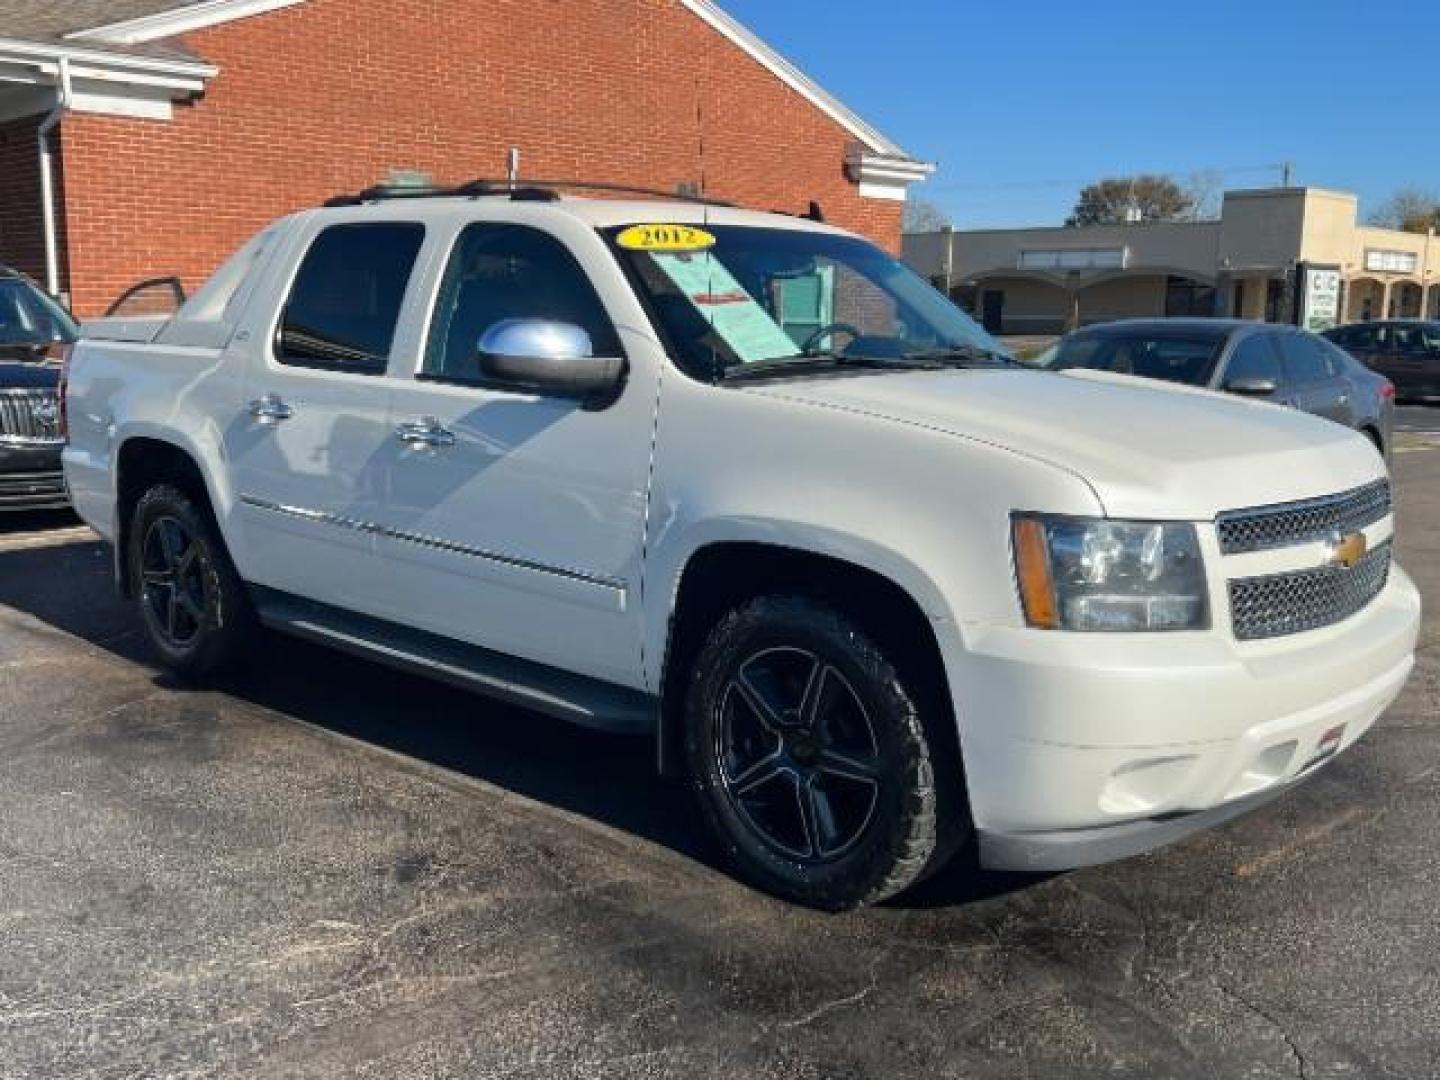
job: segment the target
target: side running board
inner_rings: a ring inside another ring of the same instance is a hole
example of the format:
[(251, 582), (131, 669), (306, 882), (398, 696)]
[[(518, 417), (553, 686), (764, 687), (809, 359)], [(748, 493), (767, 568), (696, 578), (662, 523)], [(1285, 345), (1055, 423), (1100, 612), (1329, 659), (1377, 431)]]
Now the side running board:
[(269, 628), (556, 717), (587, 728), (626, 734), (652, 734), (658, 729), (659, 699), (648, 693), (564, 671), (444, 637), (261, 587), (250, 588), (261, 622)]

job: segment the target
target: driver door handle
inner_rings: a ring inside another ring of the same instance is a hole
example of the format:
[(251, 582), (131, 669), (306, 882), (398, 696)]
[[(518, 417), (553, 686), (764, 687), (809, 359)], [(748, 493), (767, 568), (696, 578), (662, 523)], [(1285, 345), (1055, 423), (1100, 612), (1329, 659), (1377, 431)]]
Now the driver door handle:
[(395, 435), (402, 442), (409, 446), (436, 448), (446, 448), (455, 445), (456, 437), (454, 433), (442, 426), (436, 417), (428, 417), (419, 421), (403, 423), (396, 428)]
[(293, 409), (276, 394), (268, 393), (250, 402), (247, 407), (249, 414), (261, 424), (271, 426), (294, 416)]

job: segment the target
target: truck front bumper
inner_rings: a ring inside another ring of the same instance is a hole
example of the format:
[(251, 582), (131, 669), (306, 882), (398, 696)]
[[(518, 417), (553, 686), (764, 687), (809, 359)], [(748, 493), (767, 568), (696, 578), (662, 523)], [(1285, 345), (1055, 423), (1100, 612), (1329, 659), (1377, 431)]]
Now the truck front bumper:
[(1420, 598), (1414, 584), (1397, 564), (1384, 591), (1365, 610), (1335, 626), (1264, 642), (1238, 644), (1224, 632), (1164, 635), (1069, 634), (1016, 628), (968, 627), (964, 647), (949, 658), (974, 823), (984, 865), (1007, 869), (1056, 870), (1103, 862), (1143, 852), (1233, 817), (1281, 794), (1353, 744), (1398, 696), (1412, 668), (1420, 623)]
[(69, 503), (62, 470), (61, 458), (62, 446), (57, 443), (8, 442), (0, 436), (0, 511), (55, 509), (67, 507)]

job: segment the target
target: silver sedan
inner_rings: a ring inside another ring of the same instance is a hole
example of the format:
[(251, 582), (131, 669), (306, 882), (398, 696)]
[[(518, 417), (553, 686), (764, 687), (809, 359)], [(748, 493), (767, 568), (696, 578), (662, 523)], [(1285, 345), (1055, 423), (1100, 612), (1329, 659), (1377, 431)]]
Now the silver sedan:
[(1288, 325), (1224, 319), (1136, 319), (1089, 326), (1068, 335), (1037, 360), (1051, 369), (1093, 368), (1211, 388), (1265, 400), (1323, 416), (1364, 433), (1388, 459), (1394, 420), (1395, 387), (1389, 380), (1373, 372), (1336, 345), (1319, 336)]

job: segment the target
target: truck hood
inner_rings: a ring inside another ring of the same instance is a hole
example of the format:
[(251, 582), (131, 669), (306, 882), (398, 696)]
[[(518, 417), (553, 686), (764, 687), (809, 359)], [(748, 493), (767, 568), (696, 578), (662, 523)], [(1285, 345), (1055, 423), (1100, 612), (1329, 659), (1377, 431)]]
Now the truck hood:
[(1043, 461), (1081, 477), (1092, 488), (1109, 516), (1207, 521), (1220, 511), (1327, 495), (1367, 483), (1385, 474), (1384, 462), (1366, 438), (1338, 424), (1289, 409), (1204, 390), (1109, 373), (974, 369), (906, 372), (807, 379), (754, 386), (746, 390), (819, 407), (838, 409), (994, 445)]

